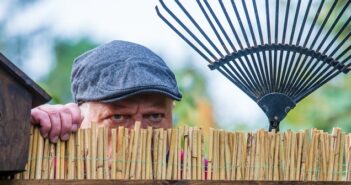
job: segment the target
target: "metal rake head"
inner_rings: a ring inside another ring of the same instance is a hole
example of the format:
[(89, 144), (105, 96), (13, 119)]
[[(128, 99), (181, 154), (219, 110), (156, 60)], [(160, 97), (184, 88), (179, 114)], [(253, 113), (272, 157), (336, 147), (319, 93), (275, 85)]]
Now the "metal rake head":
[(339, 0), (245, 0), (223, 0), (209, 1), (205, 0), (181, 1), (177, 0), (169, 1), (160, 0), (160, 6), (156, 6), (157, 13), (161, 19), (201, 56), (208, 62), (210, 70), (217, 70), (243, 91), (259, 105), (266, 114), (270, 122), (270, 130), (274, 129), (279, 130), (279, 123), (297, 103), (336, 76), (340, 73), (349, 73), (351, 65), (351, 27), (350, 23), (351, 17), (350, 0), (345, 1)]

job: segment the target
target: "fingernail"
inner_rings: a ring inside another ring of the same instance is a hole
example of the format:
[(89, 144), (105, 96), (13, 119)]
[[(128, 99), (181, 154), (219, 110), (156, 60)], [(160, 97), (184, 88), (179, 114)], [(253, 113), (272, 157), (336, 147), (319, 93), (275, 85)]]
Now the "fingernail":
[(52, 140), (53, 143), (57, 143), (58, 139), (58, 136), (55, 136)]
[(65, 134), (60, 138), (63, 140), (68, 140), (69, 138), (69, 134)]
[(78, 128), (76, 124), (73, 124), (71, 128), (72, 133), (73, 132), (75, 132), (79, 129)]
[(49, 133), (43, 133), (41, 130), (40, 133), (41, 134), (43, 138), (47, 138), (48, 134)]

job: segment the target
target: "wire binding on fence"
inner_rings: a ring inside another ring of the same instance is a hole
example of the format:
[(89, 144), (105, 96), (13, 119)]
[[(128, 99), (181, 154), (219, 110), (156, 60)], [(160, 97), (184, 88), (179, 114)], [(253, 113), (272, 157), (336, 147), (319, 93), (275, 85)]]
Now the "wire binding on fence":
[(72, 134), (68, 141), (60, 141), (54, 145), (40, 135), (39, 128), (34, 128), (31, 133), (28, 162), (24, 173), (16, 175), (16, 179), (124, 179), (147, 180), (257, 180), (280, 181), (284, 180), (297, 181), (351, 181), (351, 134), (342, 133), (340, 128), (334, 128), (331, 134), (315, 129), (310, 132), (304, 130), (297, 132), (288, 131), (279, 133), (260, 130), (248, 133), (209, 128), (209, 135), (205, 137), (201, 128), (184, 127), (169, 129), (141, 129), (138, 122), (135, 128), (130, 130), (122, 127), (110, 129), (106, 128), (97, 128), (95, 122), (90, 129), (81, 129), (76, 133)]

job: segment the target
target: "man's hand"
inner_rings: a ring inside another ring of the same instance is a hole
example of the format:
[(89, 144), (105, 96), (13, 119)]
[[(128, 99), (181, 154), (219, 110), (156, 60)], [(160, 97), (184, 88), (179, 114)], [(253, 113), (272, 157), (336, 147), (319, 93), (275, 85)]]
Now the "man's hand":
[(35, 108), (31, 110), (31, 124), (40, 126), (40, 132), (43, 137), (49, 138), (51, 142), (56, 143), (59, 139), (64, 140), (68, 140), (71, 132), (75, 132), (78, 130), (83, 119), (81, 112), (78, 105), (74, 103), (69, 103), (65, 105), (43, 105)]

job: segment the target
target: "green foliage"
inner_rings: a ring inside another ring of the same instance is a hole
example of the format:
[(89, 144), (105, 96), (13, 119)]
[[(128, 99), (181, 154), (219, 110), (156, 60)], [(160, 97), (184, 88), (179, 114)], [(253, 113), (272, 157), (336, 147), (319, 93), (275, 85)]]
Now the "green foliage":
[(180, 90), (183, 96), (181, 101), (175, 103), (174, 114), (174, 123), (186, 124), (191, 126), (195, 126), (194, 120), (196, 120), (195, 115), (191, 113), (197, 109), (196, 99), (203, 97), (208, 97), (206, 93), (205, 83), (205, 79), (203, 75), (197, 70), (192, 66), (187, 66), (186, 68), (182, 68), (175, 71), (177, 82)]
[(53, 103), (66, 103), (72, 101), (72, 96), (70, 90), (71, 85), (70, 81), (72, 65), (75, 58), (90, 49), (94, 48), (97, 45), (88, 39), (84, 38), (76, 42), (73, 42), (69, 40), (59, 40), (55, 42), (54, 51), (56, 64), (45, 79), (41, 82), (45, 84), (45, 88), (49, 93), (49, 94), (53, 96)]

